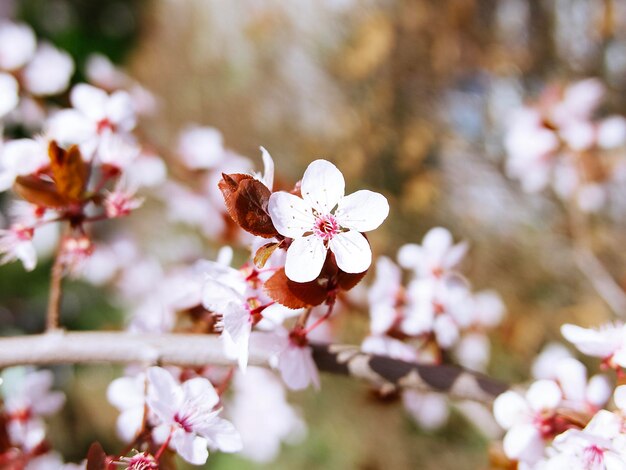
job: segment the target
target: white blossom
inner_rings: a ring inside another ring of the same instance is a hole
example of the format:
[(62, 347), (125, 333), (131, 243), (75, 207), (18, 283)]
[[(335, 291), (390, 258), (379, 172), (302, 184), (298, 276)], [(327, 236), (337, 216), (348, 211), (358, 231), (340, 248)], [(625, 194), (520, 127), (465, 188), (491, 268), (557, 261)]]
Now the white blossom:
[(344, 197), (345, 181), (340, 171), (330, 162), (323, 160), (316, 160), (310, 164), (304, 174), (301, 185), (302, 198), (286, 192), (276, 192), (271, 195), (268, 208), (274, 225), (280, 234), (294, 239), (288, 249), (285, 267), (287, 277), (296, 282), (309, 282), (319, 275), (329, 250), (334, 254), (338, 267), (348, 273), (359, 273), (368, 269), (371, 263), (371, 250), (367, 240), (360, 232), (374, 231), (388, 216), (389, 208), (386, 198), (380, 194), (363, 189)]

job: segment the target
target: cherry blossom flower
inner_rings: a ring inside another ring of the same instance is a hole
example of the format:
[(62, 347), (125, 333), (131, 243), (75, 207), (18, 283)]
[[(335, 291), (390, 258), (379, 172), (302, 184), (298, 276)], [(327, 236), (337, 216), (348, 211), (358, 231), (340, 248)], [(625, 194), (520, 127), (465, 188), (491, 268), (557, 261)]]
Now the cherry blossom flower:
[(585, 470), (617, 470), (626, 468), (626, 437), (621, 432), (622, 423), (617, 415), (606, 410), (600, 410), (591, 420), (583, 430), (571, 429), (557, 436), (554, 440), (553, 447), (547, 451), (551, 455), (542, 468), (549, 470), (554, 470), (566, 468)]
[(440, 227), (435, 227), (428, 232), (424, 237), (422, 241), (422, 245), (412, 244), (405, 245), (399, 250), (398, 259), (401, 266), (407, 269), (412, 269), (419, 277), (427, 277), (429, 276), (440, 277), (445, 273), (451, 270), (459, 264), (467, 251), (467, 243), (463, 242), (454, 245), (451, 233), (447, 229)]
[(4, 399), (4, 408), (8, 421), (7, 430), (12, 443), (27, 451), (31, 450), (41, 443), (45, 436), (45, 426), (41, 417), (50, 415), (58, 411), (63, 405), (66, 398), (62, 392), (50, 392), (54, 376), (47, 370), (34, 371), (30, 369), (18, 367), (3, 370), (2, 394)]
[(345, 182), (342, 173), (331, 163), (324, 160), (316, 160), (310, 164), (304, 174), (301, 185), (302, 198), (286, 192), (276, 192), (271, 195), (268, 208), (274, 225), (280, 234), (294, 239), (288, 249), (285, 267), (287, 277), (296, 282), (309, 282), (319, 275), (329, 249), (334, 255), (339, 268), (348, 273), (359, 273), (368, 269), (371, 263), (371, 250), (368, 242), (361, 232), (374, 231), (387, 217), (389, 210), (388, 201), (381, 194), (366, 190), (361, 190), (344, 197)]
[(33, 237), (33, 229), (20, 224), (16, 224), (7, 229), (0, 229), (0, 265), (8, 263), (18, 259), (20, 260), (27, 271), (31, 271), (36, 267), (37, 261), (37, 255), (32, 241)]
[(280, 450), (281, 442), (293, 444), (302, 440), (306, 433), (306, 427), (298, 412), (287, 402), (284, 387), (272, 372), (256, 367), (250, 367), (245, 374), (236, 374), (234, 380), (234, 397), (228, 407), (228, 415), (239, 432), (243, 443), (242, 455), (256, 462), (267, 463), (275, 459)]
[(80, 144), (83, 156), (90, 158), (98, 148), (102, 136), (112, 132), (122, 134), (128, 133), (135, 127), (136, 117), (132, 102), (127, 92), (123, 91), (116, 91), (109, 96), (105, 91), (87, 84), (78, 84), (71, 89), (70, 98), (73, 109), (65, 109), (56, 113), (48, 122), (48, 134), (62, 145), (75, 144)]
[(128, 466), (124, 467), (128, 470), (158, 470), (159, 466), (154, 456), (153, 456), (147, 452), (137, 452), (134, 456), (130, 457), (123, 457), (119, 460), (124, 464)]
[(204, 464), (208, 457), (208, 446), (226, 452), (236, 452), (242, 449), (241, 438), (231, 423), (217, 416), (220, 410), (215, 409), (219, 402), (219, 397), (210, 382), (203, 378), (194, 378), (179, 385), (168, 371), (159, 367), (150, 367), (147, 372), (150, 387), (147, 402), (150, 408), (161, 423), (154, 430), (155, 439), (159, 442), (166, 443), (184, 459), (195, 465)]
[(524, 397), (513, 391), (508, 391), (496, 398), (493, 409), (496, 420), (500, 426), (507, 430), (503, 443), (504, 451), (509, 458), (531, 464), (535, 463), (543, 457), (546, 441), (560, 432), (555, 419), (555, 411), (562, 399), (562, 393), (556, 382), (549, 380), (540, 380), (533, 383)]

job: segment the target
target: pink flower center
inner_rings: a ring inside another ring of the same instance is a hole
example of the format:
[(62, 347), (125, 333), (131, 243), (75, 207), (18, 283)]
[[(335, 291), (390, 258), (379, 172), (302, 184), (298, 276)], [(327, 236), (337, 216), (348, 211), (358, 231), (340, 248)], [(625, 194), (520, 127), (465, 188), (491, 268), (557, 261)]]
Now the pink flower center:
[(321, 238), (322, 240), (327, 241), (331, 240), (334, 236), (340, 232), (340, 227), (337, 221), (333, 215), (328, 214), (328, 215), (317, 217), (314, 225), (313, 230), (314, 234)]
[(96, 132), (97, 130), (97, 134), (101, 134), (108, 130), (114, 131), (115, 129), (115, 125), (107, 118), (105, 118), (99, 121), (98, 121), (96, 125), (97, 127)]
[(181, 416), (180, 414), (176, 413), (174, 417), (174, 422), (175, 422), (186, 432), (191, 433), (192, 429), (190, 421), (188, 416)]
[(597, 466), (602, 464), (604, 460), (604, 450), (596, 445), (592, 445), (585, 448), (583, 452), (583, 458), (585, 463), (588, 468), (594, 468)]

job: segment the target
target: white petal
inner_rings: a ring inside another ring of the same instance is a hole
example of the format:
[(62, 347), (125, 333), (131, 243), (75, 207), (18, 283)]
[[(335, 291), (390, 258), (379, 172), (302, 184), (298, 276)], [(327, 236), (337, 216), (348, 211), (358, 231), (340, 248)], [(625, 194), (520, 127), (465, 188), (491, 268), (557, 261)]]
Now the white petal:
[(249, 341), (252, 325), (250, 315), (247, 309), (241, 306), (231, 305), (223, 311), (223, 323), (224, 327), (223, 334), (229, 338), (233, 342), (237, 352), (237, 356), (241, 370), (245, 371), (248, 361), (248, 349)]
[(626, 385), (621, 385), (616, 388), (614, 394), (614, 398), (615, 404), (622, 412), (626, 412)]
[(144, 412), (143, 406), (140, 407), (129, 409), (122, 412), (119, 416), (116, 423), (116, 429), (119, 437), (125, 442), (132, 442), (142, 427)]
[(558, 406), (562, 398), (562, 393), (556, 382), (543, 379), (545, 380), (538, 380), (532, 384), (526, 394), (526, 397), (529, 404), (534, 411), (553, 410)]
[(345, 181), (342, 174), (335, 165), (325, 160), (320, 159), (312, 162), (306, 170), (302, 179), (301, 188), (302, 197), (322, 215), (329, 214), (331, 211), (344, 195), (345, 189)]
[(105, 107), (106, 117), (117, 126), (118, 130), (125, 131), (131, 131), (135, 126), (136, 122), (135, 113), (132, 100), (129, 94), (124, 91), (115, 91), (107, 101)]
[(507, 391), (496, 398), (493, 406), (494, 416), (499, 425), (505, 429), (509, 429), (515, 425), (524, 421), (530, 412), (527, 402), (521, 395), (513, 391)]
[(585, 391), (587, 383), (587, 372), (585, 366), (579, 361), (573, 358), (565, 358), (556, 363), (555, 362), (556, 376), (563, 391), (564, 396), (568, 399), (580, 402), (584, 400)]
[(105, 117), (105, 106), (108, 99), (108, 96), (106, 92), (93, 86), (81, 83), (73, 87), (70, 94), (70, 99), (72, 106), (86, 116), (95, 121), (100, 120)]
[(349, 228), (361, 232), (365, 232), (373, 230), (380, 226), (387, 217), (389, 212), (389, 205), (387, 199), (381, 194), (367, 190), (360, 190), (345, 197), (340, 200), (335, 214), (337, 220), (342, 227)]
[(142, 407), (144, 403), (144, 392), (143, 394), (144, 385), (143, 384), (144, 380), (143, 375), (136, 377), (120, 377), (111, 382), (107, 389), (107, 398), (109, 402), (119, 410), (124, 410), (136, 407)]
[(306, 232), (312, 231), (315, 221), (312, 211), (311, 205), (302, 199), (292, 194), (284, 192), (277, 192), (270, 195), (268, 210), (273, 223), (278, 232), (286, 237), (295, 238), (299, 238)]
[(308, 347), (301, 347), (291, 344), (280, 354), (278, 367), (282, 378), (289, 389), (294, 390), (301, 390), (307, 387), (311, 383), (317, 388), (319, 388), (319, 378), (317, 368), (312, 358), (312, 350)]
[(507, 433), (503, 441), (503, 447), (506, 455), (512, 459), (517, 459), (529, 463), (533, 463), (540, 459), (543, 454), (544, 445), (538, 430), (531, 424), (516, 426)]
[(4, 116), (15, 108), (19, 102), (18, 89), (19, 88), (18, 83), (13, 76), (5, 73), (0, 73), (0, 118)]
[(182, 393), (179, 386), (168, 371), (160, 367), (150, 367), (147, 372), (149, 383), (149, 391), (147, 399), (148, 404), (153, 411), (164, 421), (169, 423), (176, 411), (182, 400)]
[(417, 269), (424, 261), (424, 257), (423, 248), (417, 244), (412, 243), (410, 244), (406, 244), (400, 247), (397, 258), (398, 258), (398, 262), (403, 268), (408, 269)]
[(412, 390), (402, 393), (403, 405), (419, 425), (423, 428), (429, 430), (433, 430), (442, 426), (448, 418), (449, 414), (449, 410), (447, 400), (443, 395), (434, 393), (424, 393)]
[(274, 177), (274, 170), (275, 166), (272, 158), (268, 151), (263, 147), (261, 145), (260, 149), (262, 153), (262, 157), (264, 165), (263, 182), (271, 191), (273, 189)]
[(583, 353), (592, 356), (604, 358), (609, 356), (614, 353), (616, 349), (616, 345), (614, 341), (615, 334), (612, 334), (612, 328), (604, 331), (599, 331), (592, 329), (588, 329), (570, 324), (565, 324), (561, 326), (561, 333), (568, 341), (572, 343)]
[(371, 249), (368, 242), (364, 236), (357, 231), (351, 230), (346, 232), (342, 232), (333, 237), (329, 243), (329, 247), (334, 254), (338, 265), (340, 269), (347, 273), (361, 273), (368, 269), (371, 263), (372, 256)]
[(233, 424), (226, 420), (219, 418), (213, 418), (208, 425), (200, 430), (201, 434), (208, 439), (211, 448), (215, 447), (216, 448), (223, 452), (239, 452), (242, 448), (242, 442), (241, 437), (233, 425)]
[(602, 375), (594, 375), (589, 381), (586, 392), (585, 397), (588, 403), (598, 408), (604, 406), (608, 401), (613, 390), (612, 384), (606, 376)]
[(306, 237), (294, 239), (287, 251), (285, 266), (285, 272), (287, 277), (293, 281), (302, 283), (314, 280), (320, 273), (327, 254), (327, 250), (320, 238), (315, 235), (311, 235)]
[(208, 276), (203, 287), (202, 300), (203, 306), (209, 310), (219, 313), (224, 313), (223, 310), (226, 309), (229, 304), (243, 305), (244, 299), (241, 293), (226, 284)]
[(428, 232), (424, 237), (422, 243), (423, 248), (435, 259), (441, 259), (450, 248), (452, 246), (453, 240), (451, 233), (447, 229), (440, 227), (435, 227)]
[(198, 377), (185, 381), (182, 385), (185, 402), (201, 402), (203, 408), (205, 407), (210, 409), (219, 403), (219, 397), (213, 386), (208, 379)]
[(180, 432), (176, 431), (174, 434), (171, 442), (177, 453), (186, 461), (194, 465), (201, 465), (205, 464), (208, 458), (207, 440), (203, 438), (190, 433)]

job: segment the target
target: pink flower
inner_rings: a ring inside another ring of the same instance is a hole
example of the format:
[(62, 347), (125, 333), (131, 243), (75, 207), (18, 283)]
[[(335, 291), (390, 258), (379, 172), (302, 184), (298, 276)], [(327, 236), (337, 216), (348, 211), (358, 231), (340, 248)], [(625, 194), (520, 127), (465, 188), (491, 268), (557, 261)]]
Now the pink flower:
[(23, 79), (24, 87), (34, 95), (42, 96), (46, 96), (59, 94), (67, 89), (72, 75), (74, 71), (74, 63), (72, 58), (67, 52), (60, 50), (48, 43), (42, 43), (38, 48), (33, 58), (23, 70)]
[(170, 448), (174, 449), (182, 458), (194, 465), (203, 465), (208, 457), (208, 446), (226, 452), (236, 452), (242, 449), (241, 438), (231, 423), (218, 417), (220, 410), (215, 410), (219, 402), (219, 397), (210, 382), (203, 378), (194, 378), (179, 385), (168, 371), (159, 367), (150, 367), (147, 372), (149, 384), (148, 405), (160, 422), (154, 431), (155, 439), (160, 442), (168, 442)]
[(348, 273), (359, 273), (368, 269), (371, 263), (371, 250), (368, 242), (361, 232), (371, 231), (378, 227), (388, 215), (389, 207), (386, 198), (377, 192), (362, 190), (344, 197), (345, 182), (342, 173), (331, 163), (324, 160), (316, 160), (310, 164), (304, 174), (301, 185), (302, 198), (286, 192), (276, 192), (271, 195), (268, 208), (274, 225), (280, 234), (294, 239), (287, 251), (285, 271), (288, 278), (296, 282), (307, 282), (316, 278), (320, 273), (328, 251), (333, 252), (339, 268)]

